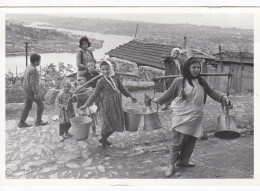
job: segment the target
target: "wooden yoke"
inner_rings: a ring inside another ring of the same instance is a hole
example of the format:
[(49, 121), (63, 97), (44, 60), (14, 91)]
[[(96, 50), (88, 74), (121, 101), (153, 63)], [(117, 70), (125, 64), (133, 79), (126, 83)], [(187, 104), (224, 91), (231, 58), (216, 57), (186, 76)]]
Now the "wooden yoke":
[[(233, 76), (233, 74), (231, 73), (202, 73), (199, 75), (204, 76)], [(153, 78), (153, 81), (157, 81), (161, 79), (175, 78), (183, 76), (181, 75), (169, 75), (167, 76), (160, 76)]]
[[(98, 80), (99, 79), (104, 75), (101, 74), (97, 76), (87, 82), (76, 89), (73, 93), (75, 94), (79, 91), (83, 89), (83, 88), (88, 86), (88, 85), (94, 81)], [(134, 74), (129, 73), (115, 72), (116, 75), (120, 75), (134, 77), (138, 78), (140, 77)]]

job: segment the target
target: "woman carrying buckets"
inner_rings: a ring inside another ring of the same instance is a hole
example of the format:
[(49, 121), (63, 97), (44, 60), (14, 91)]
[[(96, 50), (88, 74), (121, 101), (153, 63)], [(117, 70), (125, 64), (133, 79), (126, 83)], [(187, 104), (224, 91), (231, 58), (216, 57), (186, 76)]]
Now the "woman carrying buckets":
[(102, 143), (102, 148), (107, 148), (105, 147), (112, 144), (107, 140), (110, 135), (115, 132), (122, 132), (124, 129), (124, 116), (121, 97), (120, 92), (125, 96), (131, 98), (133, 102), (137, 102), (136, 98), (128, 92), (122, 83), (119, 78), (114, 76), (114, 70), (112, 64), (108, 61), (102, 61), (100, 65), (101, 73), (102, 71), (103, 77), (98, 80), (95, 90), (89, 98), (85, 105), (80, 108), (83, 110), (90, 106), (95, 100), (99, 96), (101, 97), (100, 110), (101, 117), (102, 121), (102, 125), (101, 138), (98, 142)]
[(169, 165), (165, 173), (166, 176), (169, 177), (173, 175), (175, 171), (175, 164), (177, 161), (177, 165), (183, 167), (191, 167), (195, 166), (193, 163), (189, 162), (191, 156), (198, 137), (199, 139), (203, 134), (202, 120), (203, 116), (203, 108), (206, 101), (206, 96), (209, 95), (213, 99), (218, 102), (222, 102), (227, 104), (231, 104), (231, 103), (228, 97), (220, 94), (213, 90), (204, 78), (200, 76), (201, 69), (200, 60), (192, 57), (185, 61), (182, 74), (184, 76), (175, 79), (168, 90), (159, 98), (155, 98), (153, 101), (158, 103), (161, 105), (168, 102), (171, 102), (172, 118), (172, 125), (171, 129), (173, 132), (173, 137), (172, 142), (170, 146), (170, 160)]

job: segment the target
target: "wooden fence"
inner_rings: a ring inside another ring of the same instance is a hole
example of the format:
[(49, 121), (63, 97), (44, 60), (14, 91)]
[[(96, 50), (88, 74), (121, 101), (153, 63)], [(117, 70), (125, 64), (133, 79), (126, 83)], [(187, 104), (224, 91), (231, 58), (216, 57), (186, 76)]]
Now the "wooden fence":
[[(242, 91), (253, 91), (254, 89), (254, 67), (251, 65), (243, 65), (243, 67), (242, 68), (240, 64), (234, 63), (224, 63), (223, 66), (223, 73), (227, 73), (230, 71), (233, 75), (231, 78), (230, 89), (234, 91), (236, 93), (238, 93)], [(218, 90), (223, 91), (225, 92), (227, 88), (227, 77), (221, 77), (209, 76), (207, 77), (206, 77), (211, 86)], [(220, 65), (216, 68), (211, 65), (207, 65), (204, 70), (205, 73), (220, 73), (221, 71)]]

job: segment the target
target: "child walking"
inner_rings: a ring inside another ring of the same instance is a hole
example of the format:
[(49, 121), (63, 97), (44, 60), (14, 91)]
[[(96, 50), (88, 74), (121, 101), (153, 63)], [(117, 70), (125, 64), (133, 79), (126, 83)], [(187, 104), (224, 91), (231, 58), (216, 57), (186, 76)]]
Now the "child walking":
[(63, 80), (61, 85), (63, 89), (61, 91), (58, 95), (56, 99), (56, 103), (59, 108), (59, 121), (60, 119), (59, 130), (60, 142), (63, 142), (67, 137), (71, 137), (72, 136), (68, 132), (71, 126), (70, 119), (73, 117), (75, 117), (75, 114), (73, 104), (72, 102), (74, 101), (75, 102), (72, 97), (73, 94), (70, 92), (71, 86), (71, 82), (66, 80)]
[(80, 108), (85, 109), (91, 105), (99, 95), (101, 96), (100, 111), (101, 116), (102, 120), (102, 125), (101, 138), (98, 142), (102, 143), (102, 148), (106, 149), (107, 145), (113, 144), (107, 140), (110, 135), (115, 132), (122, 132), (124, 129), (124, 125), (125, 123), (121, 97), (120, 92), (125, 96), (131, 98), (133, 102), (137, 102), (136, 98), (128, 92), (122, 83), (119, 78), (115, 77), (113, 67), (111, 63), (107, 61), (103, 61), (100, 65), (100, 68), (103, 75), (101, 79), (98, 80), (97, 85), (93, 93), (90, 97), (85, 105)]
[[(75, 95), (76, 97), (77, 103), (77, 107), (78, 109), (86, 103), (89, 98), (89, 94), (90, 94), (92, 88), (91, 87), (89, 88), (83, 88), (79, 93)], [(89, 114), (92, 119), (92, 124), (93, 136), (97, 136), (96, 132), (97, 118), (95, 113), (89, 113)], [(80, 86), (82, 86), (85, 82), (86, 84), (86, 79), (83, 77), (79, 77), (77, 81), (77, 85)], [(87, 116), (87, 113), (80, 110), (79, 113), (82, 116)]]
[(30, 60), (31, 64), (27, 66), (25, 71), (24, 74), (23, 87), (26, 93), (26, 97), (25, 106), (21, 116), (20, 121), (18, 125), (19, 128), (23, 128), (33, 126), (31, 125), (30, 125), (25, 122), (27, 118), (32, 107), (34, 101), (37, 105), (37, 118), (35, 124), (35, 126), (43, 126), (48, 124), (48, 122), (46, 122), (42, 121), (42, 114), (44, 109), (44, 105), (41, 98), (39, 88), (39, 74), (36, 67), (40, 65), (41, 61), (41, 56), (37, 54), (33, 54), (30, 56)]
[(183, 77), (177, 78), (174, 80), (170, 87), (160, 98), (156, 98), (153, 100), (161, 105), (170, 101), (171, 102), (172, 118), (172, 124), (171, 129), (173, 132), (173, 137), (172, 142), (170, 146), (170, 160), (169, 165), (165, 173), (166, 177), (172, 176), (175, 172), (175, 164), (182, 167), (192, 167), (196, 164), (189, 162), (189, 161), (195, 146), (197, 139), (198, 138), (202, 137), (203, 133), (202, 121), (203, 115), (203, 108), (206, 102), (206, 98), (208, 94), (212, 99), (218, 102), (224, 102), (231, 105), (231, 103), (228, 97), (220, 94), (213, 90), (204, 78), (200, 76), (201, 69), (200, 60), (192, 57), (185, 61), (183, 69)]

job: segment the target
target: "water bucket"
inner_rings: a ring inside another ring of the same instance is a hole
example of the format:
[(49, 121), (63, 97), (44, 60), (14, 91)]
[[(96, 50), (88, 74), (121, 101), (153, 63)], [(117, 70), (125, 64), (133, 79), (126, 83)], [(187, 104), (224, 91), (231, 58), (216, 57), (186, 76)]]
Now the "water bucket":
[(74, 137), (75, 138), (80, 141), (85, 140), (88, 138), (90, 128), (92, 121), (92, 119), (86, 116), (77, 116), (79, 117), (74, 117), (71, 119), (70, 120), (72, 126), (71, 129), (71, 133)]
[(229, 115), (229, 105), (226, 106), (226, 112), (224, 111), (224, 107), (222, 104), (222, 108), (223, 114), (219, 116), (218, 115), (217, 129), (214, 135), (216, 137), (222, 139), (235, 139), (239, 137), (240, 137), (240, 133), (238, 131), (236, 124), (235, 119), (233, 116)]
[(149, 131), (156, 130), (162, 128), (162, 125), (159, 119), (158, 112), (158, 103), (157, 106), (157, 110), (154, 109), (150, 106), (149, 106), (144, 109), (144, 114), (143, 112), (144, 118), (144, 131)]
[(130, 132), (134, 132), (138, 131), (139, 126), (141, 119), (142, 115), (142, 111), (138, 109), (128, 108), (124, 108), (125, 125), (125, 130)]

